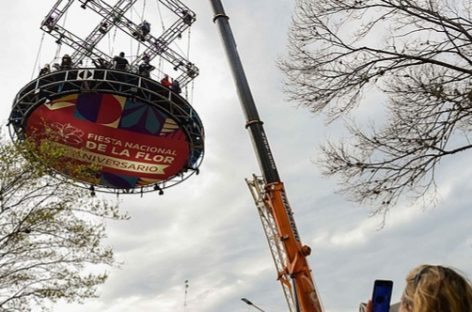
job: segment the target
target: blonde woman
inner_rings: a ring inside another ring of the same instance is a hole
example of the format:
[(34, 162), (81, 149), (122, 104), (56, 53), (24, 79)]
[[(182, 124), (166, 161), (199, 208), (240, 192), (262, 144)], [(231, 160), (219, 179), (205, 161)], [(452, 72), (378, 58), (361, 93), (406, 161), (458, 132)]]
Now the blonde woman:
[[(399, 312), (472, 312), (472, 288), (471, 283), (453, 269), (437, 265), (421, 265), (412, 270), (406, 277), (406, 287), (402, 296)], [(372, 312), (372, 306), (369, 301), (366, 311)]]

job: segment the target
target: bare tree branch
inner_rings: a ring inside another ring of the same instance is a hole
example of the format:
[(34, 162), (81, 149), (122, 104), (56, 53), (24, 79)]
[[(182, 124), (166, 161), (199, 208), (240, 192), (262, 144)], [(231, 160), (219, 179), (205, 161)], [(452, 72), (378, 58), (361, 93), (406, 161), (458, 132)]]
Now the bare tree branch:
[(443, 157), (465, 151), (472, 147), (468, 138), (472, 123), (472, 31), (471, 4), (465, 1), (435, 0), (324, 0), (317, 1), (299, 0), (289, 35), (289, 54), (279, 65), (286, 74), (286, 91), (290, 98), (309, 108), (314, 112), (325, 112), (330, 121), (348, 113), (363, 102), (364, 92), (375, 89), (383, 93), (390, 113), (387, 124), (379, 129), (374, 127), (367, 132), (364, 126), (348, 125), (353, 140), (338, 143), (330, 142), (322, 147), (323, 155), (321, 160), (325, 174), (339, 176), (345, 193), (353, 200), (362, 203), (369, 203), (376, 207), (375, 212), (384, 213), (403, 196), (412, 195), (417, 198), (435, 189), (435, 169)]

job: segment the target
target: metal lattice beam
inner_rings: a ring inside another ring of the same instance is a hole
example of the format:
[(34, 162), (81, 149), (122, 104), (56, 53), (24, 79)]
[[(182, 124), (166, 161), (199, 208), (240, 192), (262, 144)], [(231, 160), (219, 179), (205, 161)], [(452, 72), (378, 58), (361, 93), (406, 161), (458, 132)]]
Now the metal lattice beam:
[(90, 44), (86, 41), (75, 35), (66, 29), (59, 25), (43, 24), (41, 28), (55, 38), (58, 44), (65, 44), (69, 46), (76, 51), (87, 51), (88, 57), (101, 58), (109, 62), (112, 62), (112, 57), (95, 47)]
[(296, 312), (295, 298), (291, 282), (291, 279), (286, 268), (286, 264), (288, 261), (287, 255), (278, 233), (276, 224), (270, 205), (269, 207), (264, 199), (266, 195), (265, 192), (265, 183), (263, 179), (254, 175), (252, 180), (245, 179), (247, 183), (255, 202), (268, 243), (278, 274), (278, 279), (280, 282), (289, 308), (289, 312)]
[[(177, 78), (183, 87), (199, 74), (199, 70), (195, 65), (170, 47), (171, 40), (175, 40), (181, 32), (176, 31), (179, 29), (187, 29), (195, 19), (195, 14), (186, 7), (186, 9), (179, 8), (178, 13), (189, 18), (189, 22), (185, 23), (184, 18), (182, 18), (168, 29), (161, 37), (157, 38), (150, 34), (146, 35), (142, 44), (147, 48), (130, 64), (135, 67), (146, 56), (151, 60), (158, 56), (160, 56), (174, 67), (175, 71), (180, 71), (181, 75)], [(113, 24), (131, 37), (136, 39), (135, 34), (140, 34), (140, 26), (124, 16), (112, 20)], [(89, 8), (106, 19), (107, 16), (113, 16), (113, 7), (109, 6), (105, 1), (97, 0), (87, 2), (87, 0), (79, 0)], [(185, 11), (188, 13), (181, 13)]]
[[(63, 43), (73, 48), (72, 61), (76, 65), (85, 58), (99, 58), (112, 63), (113, 57), (98, 49), (97, 45), (113, 27), (117, 27), (126, 34), (137, 40), (136, 36), (141, 30), (139, 25), (125, 17), (125, 13), (135, 4), (137, 0), (120, 0), (113, 6), (102, 0), (79, 0), (83, 9), (89, 8), (103, 18), (86, 38), (82, 39), (58, 24), (60, 20), (75, 0), (58, 0), (42, 22), (41, 29), (52, 35), (59, 43)], [(148, 34), (141, 40), (146, 49), (131, 62), (131, 68), (137, 68), (138, 64), (146, 57), (151, 60), (159, 55), (181, 74), (177, 78), (182, 88), (200, 74), (198, 67), (168, 46), (194, 23), (197, 15), (179, 0), (158, 0), (179, 18), (158, 37)]]
[(82, 60), (87, 57), (91, 56), (92, 52), (89, 48), (95, 48), (96, 46), (106, 35), (114, 26), (114, 20), (121, 19), (128, 10), (135, 4), (137, 0), (119, 0), (112, 8), (112, 9), (107, 15), (103, 16), (102, 20), (92, 31), (86, 38), (84, 41), (87, 43), (88, 47), (81, 47), (75, 50), (71, 57), (74, 64), (78, 64)]

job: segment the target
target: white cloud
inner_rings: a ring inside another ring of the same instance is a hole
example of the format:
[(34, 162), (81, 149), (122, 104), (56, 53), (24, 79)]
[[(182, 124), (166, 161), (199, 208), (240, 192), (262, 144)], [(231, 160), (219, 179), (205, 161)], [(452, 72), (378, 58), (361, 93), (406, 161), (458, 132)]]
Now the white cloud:
[[(121, 312), (126, 311), (183, 311), (184, 281), (190, 280), (187, 312), (252, 311), (239, 298), (246, 297), (270, 312), (286, 311), (285, 303), (257, 212), (244, 179), (259, 171), (229, 68), (208, 2), (191, 3), (198, 15), (198, 21), (192, 31), (191, 59), (200, 67), (201, 75), (196, 79), (193, 103), (203, 121), (206, 131), (206, 155), (199, 175), (165, 191), (165, 195), (147, 194), (143, 197), (122, 197), (122, 206), (132, 217), (130, 221), (109, 223), (109, 244), (114, 246), (118, 259), (123, 262), (122, 268), (111, 270), (109, 281), (100, 288), (101, 298), (87, 301), (84, 305), (58, 304), (55, 311)], [(368, 219), (368, 208), (355, 206), (336, 194), (334, 182), (322, 177), (312, 161), (317, 155), (317, 146), (327, 134), (338, 134), (337, 124), (329, 126), (295, 105), (286, 103), (280, 87), (280, 74), (275, 65), (276, 58), (283, 54), (292, 1), (229, 1), (225, 4), (252, 90), (293, 209), (302, 240), (313, 248), (313, 254), (308, 258), (327, 312), (352, 311), (370, 295), (373, 280), (380, 277), (396, 280), (394, 299), (399, 299), (404, 276), (415, 264), (433, 262), (456, 266), (472, 277), (472, 238), (470, 230), (470, 173), (467, 155), (458, 155), (438, 173), (441, 199), (436, 208), (426, 210), (400, 206), (389, 214), (385, 228), (378, 230), (381, 220), (377, 218)], [(10, 103), (16, 93), (30, 78), (41, 34), (37, 26), (52, 4), (41, 1), (15, 1), (0, 13), (5, 25), (13, 25), (0, 33), (4, 48), (1, 53), (2, 83), (0, 87), (6, 103)], [(42, 62), (48, 61), (55, 50), (54, 44), (46, 44), (42, 54)], [(9, 105), (2, 105), (2, 120), (7, 120)]]

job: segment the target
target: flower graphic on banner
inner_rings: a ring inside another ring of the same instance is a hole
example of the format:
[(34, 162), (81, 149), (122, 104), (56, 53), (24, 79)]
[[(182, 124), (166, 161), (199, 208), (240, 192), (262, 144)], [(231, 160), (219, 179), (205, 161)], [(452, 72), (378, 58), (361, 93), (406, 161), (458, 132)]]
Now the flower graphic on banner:
[(75, 127), (70, 124), (71, 123), (62, 124), (58, 122), (53, 122), (48, 127), (51, 132), (47, 135), (52, 139), (57, 142), (61, 142), (72, 145), (77, 145), (82, 143), (84, 134), (82, 130)]

